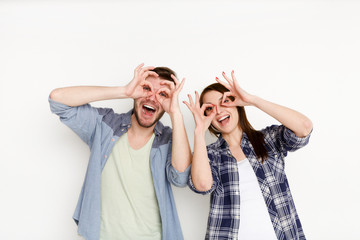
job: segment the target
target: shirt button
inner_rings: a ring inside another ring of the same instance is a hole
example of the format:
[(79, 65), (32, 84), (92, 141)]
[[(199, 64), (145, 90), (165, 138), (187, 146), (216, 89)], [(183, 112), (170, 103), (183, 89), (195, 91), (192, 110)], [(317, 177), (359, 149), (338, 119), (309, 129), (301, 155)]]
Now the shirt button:
[(239, 219), (239, 216), (235, 216), (235, 219)]
[(239, 195), (239, 192), (237, 191), (234, 193), (237, 195)]

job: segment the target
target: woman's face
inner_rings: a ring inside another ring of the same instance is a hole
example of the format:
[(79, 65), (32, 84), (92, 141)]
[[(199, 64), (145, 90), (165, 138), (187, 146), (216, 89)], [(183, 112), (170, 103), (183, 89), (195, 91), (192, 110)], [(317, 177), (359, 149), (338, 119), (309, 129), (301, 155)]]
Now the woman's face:
[[(231, 133), (234, 129), (239, 128), (240, 128), (239, 123), (239, 115), (236, 107), (226, 107), (221, 105), (222, 97), (223, 99), (223, 94), (217, 91), (212, 90), (212, 91), (207, 92), (203, 97), (203, 103), (208, 103), (213, 105), (216, 106), (216, 114), (213, 120), (212, 121), (212, 125), (219, 131), (223, 134), (227, 134)], [(212, 107), (208, 107), (205, 111), (206, 115), (210, 115), (211, 111), (212, 111)], [(228, 97), (225, 101), (231, 101)]]

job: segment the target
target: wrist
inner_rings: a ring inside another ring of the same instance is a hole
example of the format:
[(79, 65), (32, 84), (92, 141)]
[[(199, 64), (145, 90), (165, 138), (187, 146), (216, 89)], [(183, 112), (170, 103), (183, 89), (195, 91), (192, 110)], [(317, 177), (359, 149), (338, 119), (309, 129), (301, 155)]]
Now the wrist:
[(198, 136), (204, 137), (206, 132), (207, 128), (196, 126), (195, 129), (194, 133), (195, 137)]
[(175, 124), (180, 121), (183, 121), (183, 117), (181, 111), (179, 110), (177, 111), (170, 112), (167, 114), (169, 114), (173, 127), (174, 125)]
[(180, 110), (181, 109), (177, 109), (175, 110), (174, 110), (170, 112), (168, 112), (169, 116), (170, 116), (171, 120), (174, 120), (178, 118), (182, 118), (182, 114)]
[(115, 90), (117, 94), (117, 98), (121, 99), (122, 98), (130, 98), (130, 96), (129, 91), (127, 86), (118, 86), (120, 87), (115, 87)]

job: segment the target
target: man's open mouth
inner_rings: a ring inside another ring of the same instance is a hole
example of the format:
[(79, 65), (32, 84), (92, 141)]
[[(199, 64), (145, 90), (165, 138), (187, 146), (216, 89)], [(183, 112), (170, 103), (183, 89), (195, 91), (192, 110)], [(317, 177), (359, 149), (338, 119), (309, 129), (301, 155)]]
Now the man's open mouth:
[(147, 115), (152, 115), (154, 114), (156, 110), (155, 107), (145, 104), (144, 104), (142, 108), (143, 113), (145, 113)]

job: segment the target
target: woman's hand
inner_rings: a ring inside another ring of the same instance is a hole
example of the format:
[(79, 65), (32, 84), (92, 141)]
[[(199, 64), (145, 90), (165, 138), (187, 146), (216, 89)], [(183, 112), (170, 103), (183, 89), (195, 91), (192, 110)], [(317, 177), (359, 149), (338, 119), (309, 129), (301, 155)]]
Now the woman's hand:
[(155, 68), (151, 66), (143, 68), (144, 64), (142, 62), (134, 71), (134, 76), (132, 80), (125, 86), (125, 94), (127, 97), (135, 99), (148, 96), (153, 90), (151, 83), (145, 80), (148, 76), (158, 77), (158, 74), (150, 70), (154, 69)]
[[(221, 105), (229, 107), (236, 106), (247, 106), (252, 105), (253, 95), (251, 95), (242, 89), (239, 85), (234, 75), (234, 71), (231, 72), (232, 79), (226, 76), (227, 75), (223, 72), (222, 74), (225, 79), (227, 83), (223, 81), (219, 80), (220, 79), (216, 77), (216, 81), (228, 89), (231, 92), (225, 92), (222, 100)], [(228, 101), (229, 96), (234, 98), (234, 100), (232, 101)]]
[[(193, 114), (196, 125), (196, 130), (197, 130), (203, 133), (207, 130), (210, 125), (216, 114), (216, 106), (211, 104), (208, 104), (204, 103), (200, 108), (200, 104), (199, 95), (197, 91), (195, 91), (195, 104), (190, 94), (188, 94), (189, 102), (183, 101), (183, 102), (189, 109), (192, 113)], [(207, 109), (207, 115), (204, 114)]]

